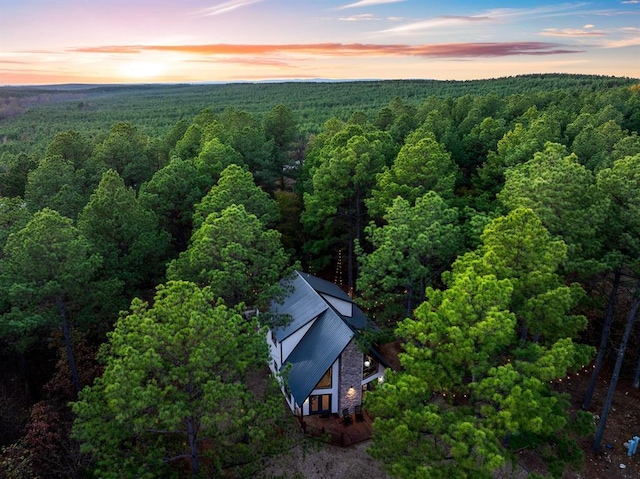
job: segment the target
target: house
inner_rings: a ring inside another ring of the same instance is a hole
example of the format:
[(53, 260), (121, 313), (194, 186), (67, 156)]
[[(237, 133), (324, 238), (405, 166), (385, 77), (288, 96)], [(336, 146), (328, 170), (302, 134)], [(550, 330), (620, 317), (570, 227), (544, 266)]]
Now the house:
[(267, 341), (270, 347), (272, 359), (270, 366), (274, 373), (286, 371), (282, 390), (291, 409), (297, 416), (337, 413), (341, 415), (346, 409), (350, 415), (362, 402), (363, 393), (383, 380), (386, 363), (374, 348), (364, 353), (358, 348), (357, 339), (363, 330), (376, 327), (340, 287), (323, 279), (297, 271), (291, 277), (281, 282), (285, 292), (283, 301), (272, 301), (270, 312), (276, 317), (287, 318), (286, 325), (272, 328), (267, 335)]

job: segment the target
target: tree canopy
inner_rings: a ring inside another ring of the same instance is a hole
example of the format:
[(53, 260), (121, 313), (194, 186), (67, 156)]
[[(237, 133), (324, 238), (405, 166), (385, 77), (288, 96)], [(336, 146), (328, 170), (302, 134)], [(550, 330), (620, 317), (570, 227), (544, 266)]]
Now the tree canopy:
[(543, 151), (535, 153), (533, 159), (510, 168), (505, 173), (505, 185), (498, 195), (498, 199), (509, 208), (526, 207), (533, 209), (545, 226), (551, 233), (563, 239), (567, 245), (569, 268), (583, 272), (585, 268), (598, 269), (597, 263), (601, 253), (601, 228), (606, 206), (604, 200), (596, 188), (595, 178), (591, 171), (580, 164), (575, 154), (567, 155), (567, 149), (561, 144), (547, 143)]
[(446, 200), (450, 200), (453, 196), (454, 187), (458, 170), (450, 155), (430, 132), (423, 133), (420, 129), (409, 136), (400, 150), (392, 166), (377, 175), (375, 188), (371, 191), (371, 197), (367, 202), (367, 206), (372, 217), (379, 217), (384, 215), (387, 208), (391, 206), (394, 199), (399, 196), (411, 203), (429, 191), (433, 191)]
[(231, 164), (222, 171), (218, 181), (195, 207), (194, 220), (194, 228), (199, 228), (206, 218), (212, 213), (219, 213), (231, 205), (243, 205), (246, 211), (254, 215), (267, 227), (272, 227), (278, 222), (280, 215), (277, 203), (263, 190), (255, 184), (252, 173), (235, 164)]
[(387, 223), (379, 227), (373, 222), (365, 229), (368, 241), (373, 245), (373, 251), (368, 254), (361, 251), (359, 257), (361, 263), (358, 284), (361, 304), (371, 313), (378, 324), (386, 325), (388, 320), (393, 325), (398, 320), (411, 315), (414, 308), (424, 301), (424, 294), (426, 287), (431, 285), (450, 264), (462, 246), (462, 237), (458, 223), (458, 209), (448, 207), (442, 198), (432, 190), (415, 200), (415, 206), (399, 195), (383, 217)]
[[(616, 360), (616, 376), (640, 378), (638, 334), (619, 319), (635, 315), (634, 290), (640, 270), (640, 178), (640, 86), (637, 79), (579, 75), (539, 74), (480, 81), (437, 81), (287, 82), (208, 85), (69, 85), (0, 88), (0, 364), (0, 431), (0, 477), (74, 477), (103, 470), (68, 437), (73, 416), (66, 405), (76, 390), (101, 373), (94, 356), (123, 309), (137, 296), (135, 318), (147, 318), (154, 309), (153, 290), (168, 277), (175, 282), (163, 287), (163, 296), (182, 297), (173, 287), (185, 280), (207, 289), (214, 310), (220, 297), (231, 310), (263, 308), (292, 264), (343, 287), (384, 330), (404, 352), (401, 370), (388, 373), (384, 395), (369, 397), (379, 420), (373, 451), (387, 460), (394, 476), (486, 476), (518, 447), (536, 448), (542, 458), (557, 456), (547, 472), (560, 477), (562, 458), (578, 456), (566, 433), (585, 418), (567, 416), (568, 405), (555, 379), (588, 360), (590, 350), (575, 342), (600, 343), (587, 396), (600, 386), (598, 371), (614, 360), (610, 344), (626, 345), (626, 356)], [(137, 436), (136, 457), (162, 458), (183, 439), (159, 439), (154, 453), (150, 436)], [(192, 465), (186, 458), (158, 468), (156, 475), (180, 474)], [(244, 454), (247, 439), (233, 435), (222, 449)], [(220, 473), (211, 455), (202, 475)], [(126, 439), (120, 452), (135, 446)], [(126, 336), (117, 343), (124, 355)], [(173, 305), (161, 305), (168, 316)]]
[[(563, 295), (569, 288), (547, 283), (565, 254), (564, 244), (553, 240), (531, 210), (519, 209), (488, 224), (479, 249), (457, 259), (451, 274), (446, 276), (446, 290), (427, 289), (427, 300), (415, 311), (415, 317), (401, 322), (396, 333), (404, 340), (404, 352), (400, 354), (403, 370), (388, 375), (382, 388), (366, 398), (375, 417), (372, 453), (387, 464), (391, 473), (400, 477), (492, 477), (492, 472), (507, 460), (509, 443), (516, 438), (565, 444), (568, 424), (567, 398), (553, 391), (548, 383), (582, 366), (590, 358), (590, 348), (575, 343), (573, 339), (587, 322), (570, 314), (578, 299), (573, 294)], [(546, 314), (536, 314), (553, 303), (555, 320), (550, 322)], [(530, 290), (540, 273), (543, 279), (536, 289)], [(522, 335), (522, 328), (535, 332), (531, 337)]]
[(202, 285), (210, 286), (217, 296), (221, 297), (229, 304), (235, 305), (241, 302), (251, 306), (261, 297), (267, 300), (271, 292), (270, 287), (276, 284), (283, 276), (289, 263), (289, 259), (282, 246), (279, 232), (266, 228), (256, 216), (248, 212), (243, 205), (234, 204), (217, 213), (210, 214), (198, 230), (194, 232), (189, 248), (167, 266), (167, 278), (171, 280), (187, 280)]
[(62, 216), (57, 211), (46, 208), (34, 214), (23, 228), (11, 234), (4, 245), (4, 255), (1, 259), (0, 279), (10, 310), (4, 313), (0, 325), (0, 335), (17, 338), (14, 343), (24, 345), (34, 340), (42, 330), (51, 331), (58, 324), (63, 333), (68, 362), (76, 391), (80, 388), (79, 379), (74, 357), (71, 330), (74, 324), (83, 320), (85, 325), (93, 319), (87, 310), (90, 296), (85, 294), (85, 288), (98, 285), (93, 275), (103, 259), (92, 250), (88, 241), (73, 224), (71, 220)]
[(268, 353), (265, 337), (255, 319), (249, 320), (242, 315), (242, 307), (230, 308), (216, 298), (210, 288), (200, 288), (192, 283), (178, 281), (159, 286), (152, 306), (136, 297), (128, 312), (123, 312), (100, 352), (105, 371), (91, 387), (85, 388), (72, 408), (77, 415), (73, 435), (83, 443), (83, 449), (94, 458), (101, 477), (176, 477), (190, 471), (192, 477), (220, 476), (224, 469), (247, 462), (259, 466), (260, 455), (276, 445), (269, 438), (281, 413), (275, 383), (260, 385), (258, 390), (249, 387), (248, 380), (252, 372), (266, 365)]

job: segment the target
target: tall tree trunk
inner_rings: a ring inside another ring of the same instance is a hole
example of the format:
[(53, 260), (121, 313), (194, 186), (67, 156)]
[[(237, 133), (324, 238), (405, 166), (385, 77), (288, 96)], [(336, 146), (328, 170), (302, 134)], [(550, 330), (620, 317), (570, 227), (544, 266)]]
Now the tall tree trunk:
[(412, 302), (413, 290), (413, 281), (410, 281), (409, 285), (407, 285), (406, 289), (405, 298), (405, 302), (406, 306), (405, 310), (406, 318), (411, 317), (411, 313), (413, 304)]
[(602, 438), (608, 415), (619, 376), (626, 347), (637, 313), (640, 302), (640, 279), (636, 288), (632, 305), (627, 318), (627, 323), (618, 353), (614, 370), (596, 432), (593, 447), (594, 451), (600, 451)]
[(525, 344), (527, 340), (528, 334), (528, 325), (527, 327), (524, 323), (523, 325), (520, 333), (520, 340), (522, 344)]
[(347, 286), (350, 296), (353, 292), (354, 284), (354, 272), (353, 268), (354, 258), (353, 260), (354, 252), (354, 237), (352, 229), (350, 228), (348, 244), (347, 263)]
[(640, 387), (640, 354), (639, 356), (638, 363), (636, 369), (634, 377), (632, 386), (637, 389)]
[[(356, 226), (355, 237), (359, 245), (362, 245), (362, 214), (363, 206), (361, 198), (361, 193), (360, 188), (357, 188), (356, 193)], [(350, 294), (354, 297), (356, 296), (355, 287), (355, 282), (359, 276), (359, 262), (355, 260), (354, 265), (354, 289), (350, 290)]]
[(67, 314), (64, 302), (62, 298), (58, 298), (57, 305), (61, 321), (62, 329), (67, 357), (72, 377), (74, 388), (77, 394), (80, 390), (80, 386), (78, 372), (73, 351), (70, 335), (70, 328), (67, 317)]
[(613, 314), (621, 277), (621, 271), (619, 268), (615, 270), (614, 278), (608, 304), (604, 323), (601, 335), (601, 339), (590, 381), (588, 385), (582, 405), (582, 410), (588, 410), (592, 399), (600, 372), (602, 367), (607, 344), (613, 319)]
[(192, 472), (193, 477), (198, 477), (199, 471), (199, 465), (197, 443), (197, 431), (192, 417), (187, 420), (187, 430), (190, 453)]

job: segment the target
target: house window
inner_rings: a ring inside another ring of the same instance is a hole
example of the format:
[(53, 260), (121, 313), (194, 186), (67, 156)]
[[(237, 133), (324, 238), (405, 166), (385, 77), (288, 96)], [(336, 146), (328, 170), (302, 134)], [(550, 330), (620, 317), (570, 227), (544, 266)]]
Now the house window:
[(332, 386), (332, 369), (331, 366), (321, 379), (316, 386), (315, 389), (324, 389), (331, 388)]
[(364, 398), (365, 393), (369, 391), (373, 391), (376, 387), (377, 382), (375, 381), (371, 381), (363, 385), (362, 386), (362, 392)]
[(379, 369), (379, 363), (374, 358), (369, 355), (365, 355), (363, 363), (363, 379), (370, 377), (377, 373)]
[(331, 397), (330, 393), (325, 395), (315, 395), (309, 396), (309, 414), (327, 414), (331, 412)]
[(271, 333), (271, 338), (272, 342), (276, 347), (278, 344), (277, 339), (275, 333), (275, 332), (272, 328)]

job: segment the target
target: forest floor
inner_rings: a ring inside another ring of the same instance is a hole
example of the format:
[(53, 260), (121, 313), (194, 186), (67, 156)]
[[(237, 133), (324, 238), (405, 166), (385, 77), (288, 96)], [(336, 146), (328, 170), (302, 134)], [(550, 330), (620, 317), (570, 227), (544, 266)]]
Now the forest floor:
[[(628, 458), (625, 443), (634, 436), (640, 436), (640, 389), (633, 388), (630, 379), (619, 379), (603, 437), (601, 452), (597, 453), (592, 448), (593, 437), (590, 436), (582, 440), (579, 444), (584, 454), (584, 465), (581, 471), (564, 474), (566, 479), (636, 479), (640, 477), (640, 452)], [(575, 410), (579, 409), (589, 381), (589, 374), (573, 375), (557, 385), (556, 390), (570, 394), (572, 399), (572, 405)], [(601, 413), (612, 371), (602, 370), (599, 381), (592, 401), (590, 410), (596, 415), (596, 421)]]
[[(597, 453), (592, 450), (592, 435), (579, 443), (584, 455), (584, 465), (580, 471), (567, 471), (562, 479), (636, 479), (640, 477), (640, 452), (629, 458), (624, 443), (636, 435), (640, 435), (640, 390), (632, 388), (631, 381), (621, 379), (618, 383), (602, 442), (602, 452)], [(288, 454), (278, 457), (265, 471), (268, 477), (292, 479), (389, 479), (380, 462), (367, 455), (368, 441), (347, 447), (340, 447), (318, 442), (311, 445), (306, 441), (292, 449)], [(518, 454), (519, 467), (514, 471), (507, 468), (496, 473), (496, 479), (525, 479), (531, 472), (545, 473), (545, 466), (541, 459), (532, 451), (524, 450)], [(572, 398), (572, 406), (576, 411), (579, 407), (589, 380), (588, 374), (572, 375), (555, 386), (558, 391), (569, 393)], [(603, 371), (592, 402), (592, 413), (599, 414), (606, 395), (610, 372)]]

